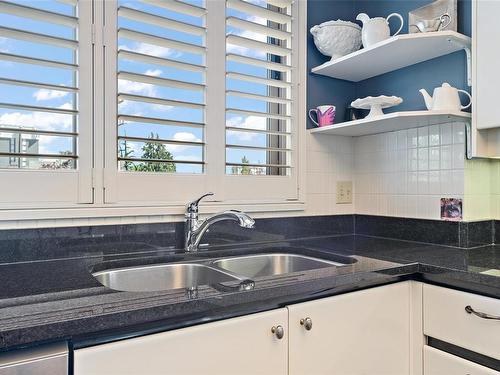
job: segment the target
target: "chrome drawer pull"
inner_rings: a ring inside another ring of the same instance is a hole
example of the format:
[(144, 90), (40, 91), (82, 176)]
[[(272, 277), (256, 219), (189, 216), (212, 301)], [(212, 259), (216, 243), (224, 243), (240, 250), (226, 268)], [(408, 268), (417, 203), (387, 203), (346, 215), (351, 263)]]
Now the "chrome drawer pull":
[(469, 305), (465, 307), (465, 311), (469, 314), (473, 314), (481, 318), (485, 319), (496, 320), (500, 320), (500, 316), (496, 316), (481, 312), (476, 311)]
[(276, 325), (278, 326), (274, 326), (271, 328), (271, 332), (276, 336), (276, 338), (281, 340), (284, 336), (284, 328), (280, 325)]

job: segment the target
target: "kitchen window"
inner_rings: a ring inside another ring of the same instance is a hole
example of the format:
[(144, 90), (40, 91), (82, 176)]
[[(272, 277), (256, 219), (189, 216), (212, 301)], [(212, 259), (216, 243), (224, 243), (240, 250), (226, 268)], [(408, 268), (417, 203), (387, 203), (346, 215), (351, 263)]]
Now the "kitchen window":
[[(299, 129), (304, 120), (304, 98), (299, 89), (303, 76), (305, 46), (300, 44), (298, 35), (305, 34), (305, 23), (299, 32), (298, 6), (305, 10), (304, 4), (287, 0), (149, 0), (83, 1), (71, 0), (36, 2), (38, 1), (0, 1), (0, 63), (15, 68), (3, 71), (0, 84), (15, 88), (16, 96), (2, 92), (7, 97), (0, 100), (0, 118), (13, 121), (0, 121), (0, 173), (12, 181), (10, 188), (21, 183), (18, 202), (31, 206), (26, 200), (34, 178), (40, 177), (42, 192), (32, 197), (39, 202), (42, 194), (53, 206), (93, 203), (85, 207), (180, 206), (198, 194), (213, 190), (219, 202), (281, 203), (298, 200)], [(24, 31), (10, 30), (10, 25), (23, 25)], [(49, 47), (59, 49), (57, 53), (49, 51)], [(61, 120), (46, 120), (60, 116)]]
[(62, 205), (91, 202), (92, 189), (90, 172), (91, 152), (90, 141), (91, 91), (90, 87), (92, 62), (90, 48), (91, 8), (88, 2), (27, 1), (11, 2), (1, 1), (0, 6), (0, 181), (0, 206), (5, 207), (51, 207), (54, 201)]

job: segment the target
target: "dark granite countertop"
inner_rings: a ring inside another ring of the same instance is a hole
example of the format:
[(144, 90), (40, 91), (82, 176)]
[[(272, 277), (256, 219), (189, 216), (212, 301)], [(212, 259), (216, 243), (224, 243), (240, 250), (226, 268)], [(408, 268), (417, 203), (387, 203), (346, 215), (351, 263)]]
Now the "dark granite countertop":
[[(103, 249), (101, 253), (84, 251), (79, 252), (76, 246), (63, 258), (32, 262), (0, 263), (0, 349), (4, 350), (43, 342), (70, 340), (75, 348), (155, 332), (267, 310), (298, 302), (404, 280), (414, 279), (477, 293), (500, 299), (500, 277), (494, 275), (500, 267), (500, 246), (488, 246), (471, 249), (466, 249), (353, 235), (340, 235), (242, 246), (221, 246), (192, 255), (169, 249), (133, 244), (128, 251), (122, 248), (119, 253)], [(254, 291), (224, 292), (206, 286), (199, 287), (195, 298), (182, 289), (162, 292), (118, 292), (105, 288), (92, 277), (90, 271), (110, 267), (121, 267), (142, 264), (187, 261), (261, 252), (288, 252), (335, 260), (340, 256), (353, 257), (356, 262), (344, 267), (325, 269), (257, 279)]]

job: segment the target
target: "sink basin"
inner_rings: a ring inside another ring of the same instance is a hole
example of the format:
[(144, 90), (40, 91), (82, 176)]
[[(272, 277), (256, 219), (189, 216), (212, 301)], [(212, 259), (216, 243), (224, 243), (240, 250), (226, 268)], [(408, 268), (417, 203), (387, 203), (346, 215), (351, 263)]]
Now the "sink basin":
[(262, 254), (227, 258), (214, 261), (212, 265), (232, 273), (249, 278), (270, 276), (310, 270), (336, 266), (343, 266), (347, 264), (329, 261), (301, 255), (289, 254), (273, 253), (271, 254)]
[(113, 269), (93, 273), (93, 275), (102, 285), (115, 290), (141, 292), (166, 290), (180, 288), (192, 288), (203, 285), (210, 285), (233, 281), (240, 281), (242, 280), (221, 270), (200, 264), (182, 263), (176, 264), (164, 264), (125, 268)]

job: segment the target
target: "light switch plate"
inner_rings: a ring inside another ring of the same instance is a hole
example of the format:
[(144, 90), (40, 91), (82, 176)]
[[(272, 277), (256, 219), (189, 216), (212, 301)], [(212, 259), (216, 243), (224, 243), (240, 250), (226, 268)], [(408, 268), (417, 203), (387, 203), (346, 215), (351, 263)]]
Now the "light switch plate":
[(339, 204), (347, 204), (352, 203), (352, 181), (337, 181), (336, 198), (336, 203)]

